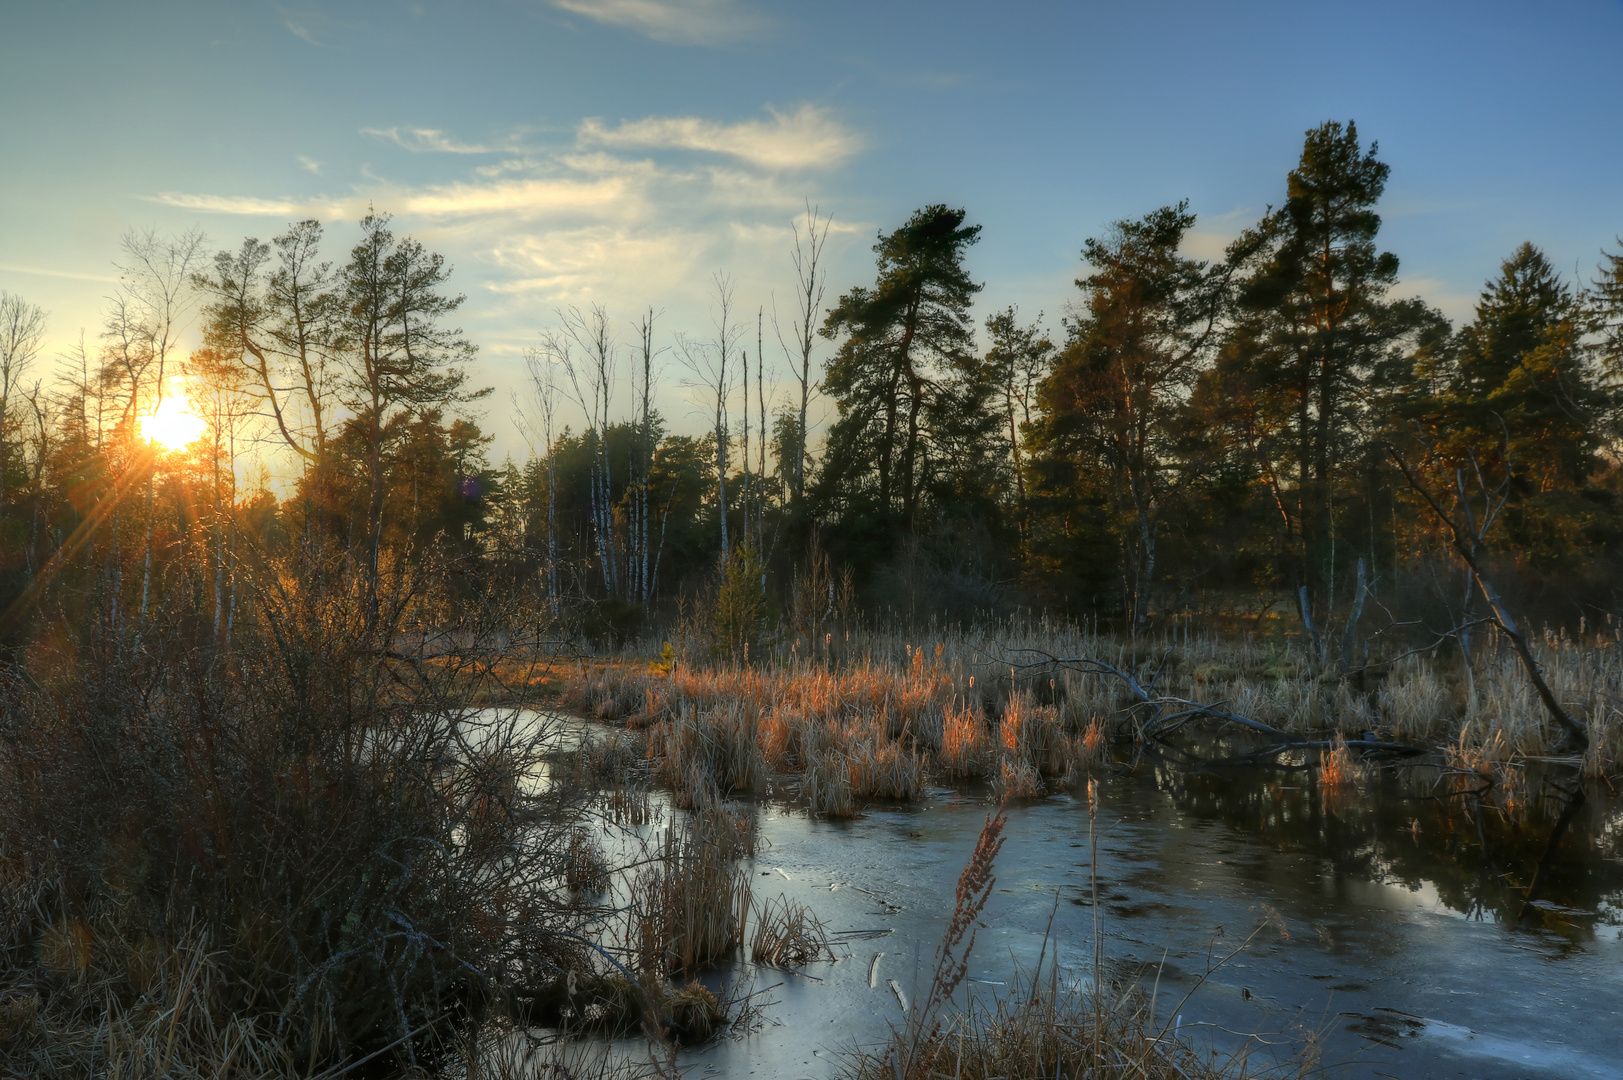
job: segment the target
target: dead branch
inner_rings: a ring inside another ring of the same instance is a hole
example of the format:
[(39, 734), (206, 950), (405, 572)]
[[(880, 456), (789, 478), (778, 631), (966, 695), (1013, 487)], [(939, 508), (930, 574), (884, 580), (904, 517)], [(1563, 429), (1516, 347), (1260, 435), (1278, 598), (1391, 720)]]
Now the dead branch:
[[(1431, 492), (1414, 473), (1394, 447), (1388, 445), (1386, 449), (1411, 489), (1420, 496), (1438, 522), (1445, 528), (1450, 546), (1467, 568), (1489, 608), (1492, 623), (1510, 642), (1546, 710), (1565, 732), (1565, 742), (1585, 750), (1590, 743), (1585, 725), (1570, 716), (1556, 699), (1517, 624), (1481, 568), (1477, 555), (1483, 538), (1503, 503), (1503, 499), (1495, 506), (1490, 498), (1481, 525), (1473, 532), (1469, 532), (1441, 507)], [(1464, 481), (1456, 471), (1456, 482), (1469, 524), (1476, 525), (1475, 519), (1464, 496)], [(1478, 468), (1477, 476), (1480, 486), (1487, 488)]]

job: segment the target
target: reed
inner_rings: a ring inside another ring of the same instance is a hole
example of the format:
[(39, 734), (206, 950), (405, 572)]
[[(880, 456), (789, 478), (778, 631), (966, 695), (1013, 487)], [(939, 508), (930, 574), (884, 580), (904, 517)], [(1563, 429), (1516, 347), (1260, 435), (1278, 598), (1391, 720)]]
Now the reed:
[(1311, 1048), (1286, 1064), (1255, 1060), (1249, 1045), (1227, 1054), (1201, 1047), (1171, 1031), (1151, 1010), (1149, 996), (1136, 987), (1112, 988), (1098, 999), (1074, 986), (1039, 985), (1034, 992), (1005, 995), (988, 1002), (976, 1001), (926, 1033), (907, 1060), (896, 1043), (875, 1051), (855, 1051), (847, 1057), (841, 1075), (848, 1080), (929, 1080), (942, 1077), (963, 1080), (1060, 1077), (1082, 1080), (1236, 1080), (1309, 1076), (1318, 1074)]
[[(1126, 1077), (1136, 1080), (1238, 1080), (1311, 1076), (1319, 1073), (1316, 1040), (1311, 1032), (1285, 1060), (1254, 1062), (1255, 1040), (1248, 1039), (1229, 1054), (1198, 1046), (1156, 1009), (1156, 994), (1145, 994), (1136, 980), (1121, 981), (1108, 977), (1099, 918), (1096, 814), (1099, 801), (1095, 784), (1088, 785), (1094, 923), (1091, 988), (1061, 979), (1052, 922), (1031, 977), (1011, 979), (1011, 990), (988, 1001), (971, 999), (960, 1009), (952, 1009), (953, 997), (966, 977), (977, 926), (995, 887), (995, 863), (1002, 846), (1004, 811), (988, 816), (955, 890), (955, 903), (936, 952), (930, 983), (901, 1026), (878, 1048), (854, 1048), (842, 1062), (841, 1080), (1004, 1080), (1022, 1078), (1067, 1077), (1085, 1080)], [(1043, 978), (1044, 959), (1049, 958), (1048, 979)]]
[(648, 978), (692, 973), (711, 963), (731, 957), (743, 943), (751, 896), (749, 873), (735, 861), (746, 849), (745, 831), (737, 818), (712, 801), (693, 816), (687, 829), (668, 829), (657, 861), (637, 874), (631, 886), (632, 950), (638, 971)]
[(834, 960), (834, 956), (826, 928), (809, 909), (799, 902), (780, 896), (761, 905), (754, 912), (754, 931), (751, 937), (750, 957), (753, 962), (783, 967), (796, 967), (822, 960)]
[(1362, 783), (1367, 774), (1367, 768), (1349, 749), (1344, 738), (1338, 734), (1332, 737), (1330, 748), (1322, 752), (1319, 774), (1319, 784), (1326, 788), (1341, 788), (1352, 787)]
[[(1511, 651), (1488, 638), (1477, 643), (1469, 668), (1456, 656), (1409, 654), (1352, 678), (1283, 637), (1175, 635), (1129, 641), (1091, 634), (1073, 626), (1037, 620), (939, 632), (925, 645), (897, 632), (853, 628), (838, 641), (804, 642), (756, 665), (683, 663), (665, 672), (628, 657), (593, 669), (577, 668), (571, 701), (641, 702), (625, 720), (673, 732), (649, 753), (682, 762), (698, 760), (721, 789), (760, 790), (772, 775), (800, 775), (799, 790), (812, 811), (837, 817), (857, 813), (867, 799), (914, 798), (934, 776), (959, 781), (988, 780), (997, 792), (1029, 798), (1044, 777), (1076, 784), (1107, 758), (1110, 739), (1134, 736), (1142, 707), (1120, 678), (1045, 668), (1024, 671), (995, 657), (1093, 656), (1153, 686), (1156, 695), (1214, 703), (1292, 734), (1383, 740), (1458, 747), (1462, 738), (1485, 753), (1533, 757), (1559, 738)], [(1611, 638), (1583, 644), (1547, 634), (1534, 649), (1559, 700), (1588, 727), (1591, 743), (1582, 763), (1589, 776), (1615, 772), (1623, 761), (1623, 646)], [(691, 786), (693, 777), (675, 765), (664, 768), (672, 787)], [(1357, 762), (1347, 759), (1331, 775), (1355, 775)]]

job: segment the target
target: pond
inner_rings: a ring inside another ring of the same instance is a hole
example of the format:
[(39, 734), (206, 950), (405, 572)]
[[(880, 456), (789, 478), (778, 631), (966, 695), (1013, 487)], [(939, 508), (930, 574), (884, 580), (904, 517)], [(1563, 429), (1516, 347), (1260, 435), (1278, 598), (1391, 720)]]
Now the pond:
[[(1183, 1029), (1232, 1048), (1251, 1032), (1287, 1052), (1305, 1029), (1318, 1033), (1330, 1074), (1339, 1077), (1623, 1077), (1623, 807), (1603, 786), (1576, 804), (1565, 795), (1571, 770), (1529, 774), (1515, 814), (1449, 791), (1434, 766), (1409, 767), (1375, 775), (1356, 789), (1319, 790), (1308, 770), (1204, 765), (1197, 759), (1147, 758), (1099, 779), (1097, 912), (1111, 970), (1159, 983), (1158, 1008)], [(681, 1055), (697, 1076), (818, 1077), (834, 1073), (841, 1049), (882, 1040), (930, 969), (932, 954), (953, 904), (954, 884), (991, 804), (983, 794), (937, 789), (917, 805), (872, 808), (853, 821), (816, 820), (785, 802), (758, 803), (759, 848), (750, 868), (757, 898), (787, 895), (806, 904), (847, 942), (844, 959), (790, 973), (763, 968), (751, 973), (773, 1003), (759, 1031)], [(971, 993), (997, 994), (1036, 963), (1051, 917), (1062, 977), (1085, 984), (1091, 973), (1093, 910), (1087, 797), (1059, 795), (1011, 808), (993, 896), (970, 963)], [(1215, 962), (1260, 928), (1248, 944), (1178, 1003)]]

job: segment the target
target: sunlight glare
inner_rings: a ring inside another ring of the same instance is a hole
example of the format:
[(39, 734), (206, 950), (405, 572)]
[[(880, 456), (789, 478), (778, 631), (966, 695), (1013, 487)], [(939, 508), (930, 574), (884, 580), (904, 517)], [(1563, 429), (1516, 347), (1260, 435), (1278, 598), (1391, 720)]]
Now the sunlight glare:
[(201, 436), (206, 425), (204, 420), (192, 412), (191, 405), (183, 389), (176, 386), (161, 402), (155, 412), (141, 417), (140, 428), (142, 437), (171, 451), (181, 449)]

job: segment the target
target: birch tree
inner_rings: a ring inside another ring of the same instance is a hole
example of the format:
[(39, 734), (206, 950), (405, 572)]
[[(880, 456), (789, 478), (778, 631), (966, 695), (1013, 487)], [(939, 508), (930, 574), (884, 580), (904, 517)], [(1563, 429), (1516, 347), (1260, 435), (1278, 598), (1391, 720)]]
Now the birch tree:
[(678, 357), (691, 376), (690, 385), (705, 392), (706, 407), (712, 410), (712, 434), (714, 443), (721, 553), (725, 560), (731, 549), (728, 520), (727, 474), (730, 463), (729, 401), (733, 386), (734, 372), (739, 361), (739, 340), (743, 331), (734, 318), (734, 286), (730, 277), (719, 272), (712, 277), (712, 317), (715, 336), (707, 341), (678, 336)]

